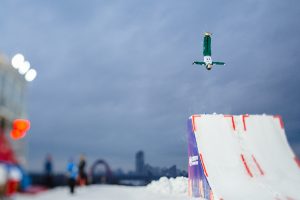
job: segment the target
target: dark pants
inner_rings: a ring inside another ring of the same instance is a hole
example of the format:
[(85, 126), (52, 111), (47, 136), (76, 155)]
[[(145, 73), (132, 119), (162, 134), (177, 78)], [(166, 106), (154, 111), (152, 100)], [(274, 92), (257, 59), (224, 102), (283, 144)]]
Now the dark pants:
[(46, 186), (49, 188), (53, 188), (53, 176), (51, 174), (47, 174), (45, 178), (46, 182)]
[(79, 179), (78, 177), (79, 183), (79, 185), (83, 186), (81, 185), (87, 185), (88, 183), (88, 181), (87, 176), (85, 172), (81, 172), (80, 174), (79, 172)]
[(68, 183), (70, 189), (70, 193), (73, 194), (75, 189), (76, 181), (74, 178), (69, 178)]

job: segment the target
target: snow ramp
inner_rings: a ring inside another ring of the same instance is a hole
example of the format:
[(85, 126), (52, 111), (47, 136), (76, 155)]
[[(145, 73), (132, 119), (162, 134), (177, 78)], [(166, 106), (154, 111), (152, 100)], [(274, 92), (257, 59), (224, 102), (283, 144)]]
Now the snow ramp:
[(188, 121), (188, 144), (189, 164), (188, 171), (189, 175), (188, 188), (189, 195), (193, 197), (200, 197), (211, 200), (215, 199), (220, 200), (300, 200), (300, 163), (288, 143), (285, 133), (283, 122), (281, 116), (261, 115), (222, 115), (216, 114), (208, 115), (192, 115)]

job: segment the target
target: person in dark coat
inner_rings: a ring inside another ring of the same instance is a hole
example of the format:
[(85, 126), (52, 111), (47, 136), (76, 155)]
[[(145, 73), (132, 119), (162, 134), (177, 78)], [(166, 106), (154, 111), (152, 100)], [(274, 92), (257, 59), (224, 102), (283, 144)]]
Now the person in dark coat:
[(48, 154), (45, 161), (44, 165), (45, 179), (45, 184), (48, 188), (52, 188), (53, 186), (53, 169), (52, 158), (50, 154)]
[(86, 164), (86, 160), (84, 155), (83, 154), (80, 156), (80, 160), (78, 166), (79, 171), (79, 175), (78, 179), (79, 185), (86, 185), (88, 184), (87, 175), (85, 171)]

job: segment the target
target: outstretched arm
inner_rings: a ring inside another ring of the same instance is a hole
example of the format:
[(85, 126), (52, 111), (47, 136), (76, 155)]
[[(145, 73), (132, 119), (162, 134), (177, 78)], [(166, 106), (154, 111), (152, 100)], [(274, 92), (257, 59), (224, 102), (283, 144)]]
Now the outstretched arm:
[(223, 62), (212, 62), (213, 65), (225, 65), (225, 63)]
[(194, 61), (193, 64), (204, 65), (205, 65), (205, 62)]

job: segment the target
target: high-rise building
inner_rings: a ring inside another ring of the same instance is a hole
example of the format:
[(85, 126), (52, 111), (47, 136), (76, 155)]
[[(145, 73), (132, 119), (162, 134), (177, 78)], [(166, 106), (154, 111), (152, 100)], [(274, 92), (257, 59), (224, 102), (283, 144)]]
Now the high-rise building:
[(11, 130), (13, 120), (20, 118), (26, 119), (27, 117), (25, 106), (25, 97), (26, 81), (23, 75), (22, 75), (14, 68), (13, 68), (8, 59), (4, 56), (0, 54), (0, 134), (4, 134), (5, 140), (8, 139), (10, 144), (12, 145), (13, 151), (17, 160), (20, 165), (26, 165), (26, 157), (27, 152), (26, 148), (27, 146), (26, 139), (15, 141), (10, 140), (9, 134)]
[(145, 166), (144, 153), (143, 151), (138, 151), (136, 154), (135, 162), (136, 166), (136, 174), (140, 174), (138, 175), (144, 174), (145, 170), (144, 171)]

